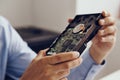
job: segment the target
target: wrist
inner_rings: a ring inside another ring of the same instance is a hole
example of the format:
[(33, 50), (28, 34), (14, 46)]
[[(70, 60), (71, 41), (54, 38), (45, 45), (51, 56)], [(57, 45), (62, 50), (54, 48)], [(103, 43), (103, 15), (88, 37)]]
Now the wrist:
[(106, 55), (104, 55), (106, 54), (101, 51), (99, 51), (95, 48), (94, 47), (94, 46), (91, 46), (90, 49), (90, 55), (97, 64), (101, 64), (105, 58)]

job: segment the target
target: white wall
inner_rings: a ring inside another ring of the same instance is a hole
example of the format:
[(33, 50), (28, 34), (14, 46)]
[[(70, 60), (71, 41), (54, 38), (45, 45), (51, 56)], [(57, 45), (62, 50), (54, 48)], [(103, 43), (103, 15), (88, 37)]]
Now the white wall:
[(0, 14), (4, 16), (11, 22), (13, 26), (24, 26), (22, 25), (26, 26), (34, 24), (32, 22), (32, 15), (33, 13), (31, 9), (32, 5), (31, 7), (32, 3), (32, 0), (0, 0)]
[(73, 18), (75, 14), (75, 0), (62, 0), (64, 1), (56, 0), (0, 0), (0, 14), (4, 16), (10, 21), (13, 26), (27, 26), (31, 25), (46, 29), (54, 31), (59, 32), (63, 31), (68, 23), (67, 24), (67, 19), (69, 18)]
[(101, 11), (106, 10), (110, 12), (111, 13), (113, 14), (111, 15), (116, 15), (116, 13), (118, 10), (119, 0), (91, 0), (93, 1), (89, 0), (77, 0), (76, 5), (76, 14), (83, 14), (90, 13), (94, 13), (103, 12)]
[[(102, 10), (106, 10), (110, 12), (110, 14), (111, 12), (113, 16), (117, 16), (118, 6), (120, 1), (118, 0), (91, 0), (93, 1), (89, 0), (77, 0), (76, 10), (76, 14), (81, 14), (92, 13), (101, 12)], [(117, 43), (115, 46), (115, 48), (111, 53), (107, 59), (106, 62), (107, 60), (107, 64), (106, 66), (103, 70), (98, 76), (96, 79), (97, 80), (101, 77), (102, 77), (109, 74), (110, 73), (118, 69), (120, 69), (120, 62), (119, 64), (120, 58), (120, 52), (119, 54), (120, 50), (120, 30), (119, 32), (120, 28), (119, 26), (118, 28)]]
[(75, 14), (75, 0), (61, 0), (63, 1), (59, 0), (34, 0), (34, 13), (35, 11), (34, 16), (34, 25), (39, 26), (43, 28), (58, 32), (59, 32), (63, 31), (68, 23), (67, 24), (67, 19), (69, 18), (73, 18)]

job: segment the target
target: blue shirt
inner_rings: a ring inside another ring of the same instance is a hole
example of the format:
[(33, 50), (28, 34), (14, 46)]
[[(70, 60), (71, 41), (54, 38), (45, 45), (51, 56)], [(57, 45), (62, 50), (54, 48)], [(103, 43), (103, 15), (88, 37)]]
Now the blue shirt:
[[(27, 42), (24, 42), (18, 34), (13, 28), (7, 20), (1, 16), (0, 17), (0, 80), (19, 80), (19, 79), (22, 75), (27, 67), (28, 67), (32, 60), (36, 57), (36, 53), (30, 49), (26, 43)], [(72, 70), (71, 69), (71, 73), (68, 77), (68, 80), (92, 80), (96, 74), (97, 73), (98, 73), (103, 66), (101, 65), (97, 65), (94, 61), (89, 54), (89, 49), (87, 49), (84, 53), (82, 57), (83, 57), (83, 63), (78, 67)]]

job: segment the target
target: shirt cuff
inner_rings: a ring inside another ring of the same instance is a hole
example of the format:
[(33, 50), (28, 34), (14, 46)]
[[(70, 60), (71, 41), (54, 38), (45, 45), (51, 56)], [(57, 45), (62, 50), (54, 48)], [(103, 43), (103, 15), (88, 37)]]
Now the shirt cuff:
[[(84, 77), (84, 80), (93, 80), (94, 77), (98, 74), (104, 66), (105, 65), (105, 61), (104, 60), (102, 64), (98, 64), (93, 59), (91, 56), (89, 52), (89, 48), (85, 50), (85, 53), (82, 55), (82, 58), (83, 58), (83, 62), (81, 66), (83, 70), (84, 69), (84, 71), (83, 74), (86, 74), (86, 76)], [(83, 67), (82, 66), (83, 66)]]

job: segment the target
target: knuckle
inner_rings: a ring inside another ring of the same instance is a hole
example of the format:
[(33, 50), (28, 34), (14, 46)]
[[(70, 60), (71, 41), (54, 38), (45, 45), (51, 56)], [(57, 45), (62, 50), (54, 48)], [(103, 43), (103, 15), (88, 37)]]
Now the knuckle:
[(66, 69), (70, 69), (71, 68), (69, 63), (68, 63), (64, 65), (65, 70)]
[(44, 71), (44, 76), (46, 77), (50, 77), (50, 70), (46, 69)]
[[(61, 61), (62, 57), (58, 55), (56, 57), (55, 55), (55, 59), (58, 63), (58, 61)], [(54, 58), (53, 59), (54, 61)]]
[(72, 62), (72, 66), (77, 66), (81, 64), (81, 59), (79, 57), (78, 59)]
[(104, 31), (106, 32), (113, 33), (115, 30), (115, 28), (113, 27), (109, 27)]
[(66, 74), (69, 75), (70, 74), (70, 70), (66, 70)]
[(111, 25), (115, 24), (115, 21), (113, 17), (108, 17), (104, 19), (106, 25), (107, 24), (113, 24)]
[(116, 27), (112, 26), (108, 27), (107, 27), (104, 32), (106, 34), (110, 33), (111, 34), (116, 33), (117, 29)]
[(76, 66), (80, 64), (80, 60), (77, 60), (73, 61), (72, 65)]
[(56, 56), (53, 56), (50, 58), (49, 59), (51, 63), (51, 64), (55, 64), (59, 63), (62, 59), (63, 58), (58, 55), (54, 55)]
[(113, 17), (110, 17), (109, 20), (111, 20), (111, 23), (115, 24), (116, 21), (115, 20)]
[(46, 62), (45, 58), (41, 58), (39, 61), (40, 64), (45, 64)]
[(59, 76), (64, 76), (62, 75), (67, 76), (70, 74), (70, 70), (65, 70), (63, 71), (58, 73)]
[(112, 26), (111, 26), (109, 27), (108, 28), (108, 29), (113, 31), (114, 30), (116, 29)]
[(80, 57), (78, 60), (78, 64), (81, 64), (82, 60)]
[(108, 42), (111, 47), (115, 42), (115, 37), (114, 36), (110, 36), (106, 38), (106, 42)]

